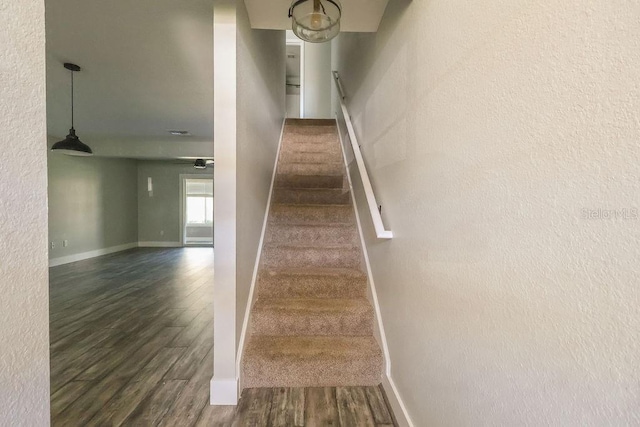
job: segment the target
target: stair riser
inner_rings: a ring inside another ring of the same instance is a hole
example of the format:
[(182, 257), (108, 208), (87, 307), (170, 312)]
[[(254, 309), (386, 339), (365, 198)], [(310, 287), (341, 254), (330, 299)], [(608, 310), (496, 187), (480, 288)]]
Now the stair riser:
[(298, 142), (292, 142), (288, 144), (283, 144), (282, 151), (286, 153), (295, 152), (314, 153), (341, 154), (340, 145), (334, 142), (326, 143), (328, 142), (320, 143)]
[(341, 189), (303, 190), (299, 189), (279, 188), (274, 188), (273, 199), (275, 203), (296, 204), (319, 204), (346, 205), (351, 203), (351, 196), (349, 191)]
[(360, 268), (360, 252), (358, 248), (348, 249), (301, 248), (275, 247), (269, 247), (263, 254), (263, 265), (267, 267), (281, 267), (304, 268), (309, 267), (320, 268), (324, 267), (329, 268)]
[(276, 187), (293, 188), (309, 188), (313, 189), (320, 188), (330, 189), (343, 188), (343, 175), (286, 175), (278, 174), (276, 178)]
[(344, 175), (344, 168), (342, 163), (297, 163), (289, 162), (287, 163), (283, 163), (279, 165), (277, 171), (278, 175)]
[(334, 132), (325, 132), (319, 131), (312, 133), (294, 133), (286, 134), (283, 138), (283, 145), (292, 144), (306, 143), (315, 144), (338, 144), (339, 140), (338, 135)]
[(337, 135), (337, 130), (335, 126), (318, 125), (296, 126), (285, 125), (285, 136), (296, 135), (315, 135), (320, 134), (333, 135)]
[(382, 361), (382, 355), (360, 357), (349, 360), (320, 363), (308, 362), (300, 362), (293, 365), (287, 361), (271, 360), (265, 363), (264, 361), (245, 360), (243, 364), (243, 386), (247, 388), (266, 387), (329, 387), (352, 386), (377, 386), (381, 383)]
[(326, 128), (327, 127), (335, 129), (336, 123), (335, 119), (311, 119), (307, 118), (303, 119), (297, 118), (288, 118), (285, 125), (286, 129), (290, 128), (294, 130), (303, 128), (316, 127)]
[(321, 299), (334, 298), (362, 298), (366, 297), (367, 289), (367, 282), (366, 278), (352, 278), (339, 276), (335, 277), (331, 276), (311, 276), (261, 275), (258, 282), (258, 297), (263, 298), (317, 298)]
[(304, 314), (281, 311), (266, 311), (254, 311), (252, 315), (252, 333), (256, 335), (281, 336), (297, 336), (301, 335), (320, 336), (358, 336), (371, 335), (373, 331), (373, 316), (371, 311), (358, 313), (326, 314)]
[(318, 223), (354, 223), (353, 207), (349, 205), (341, 206), (303, 206), (281, 205), (274, 205), (271, 209), (269, 218), (272, 223), (283, 223), (292, 224), (309, 222)]
[(307, 244), (315, 246), (351, 244), (356, 245), (359, 243), (357, 231), (355, 225), (345, 226), (311, 226), (279, 224), (273, 223), (268, 226), (265, 238), (266, 243), (301, 245)]
[(286, 152), (283, 148), (280, 158), (280, 164), (289, 163), (334, 163), (343, 161), (341, 152), (338, 149), (331, 153), (313, 152), (300, 152), (291, 150)]

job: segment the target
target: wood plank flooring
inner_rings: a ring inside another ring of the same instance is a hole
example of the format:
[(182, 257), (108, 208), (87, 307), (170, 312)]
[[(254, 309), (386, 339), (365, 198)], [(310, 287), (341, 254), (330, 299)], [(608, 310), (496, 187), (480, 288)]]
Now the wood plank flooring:
[(213, 356), (213, 250), (209, 248), (166, 249), (137, 249), (52, 268), (50, 274), (51, 398), (51, 419), (54, 426), (351, 426), (371, 426), (394, 425), (392, 415), (379, 387), (352, 388), (246, 389), (237, 407), (213, 407), (208, 405)]

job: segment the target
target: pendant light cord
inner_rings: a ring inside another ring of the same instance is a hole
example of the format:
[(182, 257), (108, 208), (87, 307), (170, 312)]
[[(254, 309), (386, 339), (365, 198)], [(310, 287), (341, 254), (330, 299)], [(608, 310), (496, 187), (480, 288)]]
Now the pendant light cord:
[(72, 99), (71, 106), (71, 126), (73, 130), (74, 126), (74, 75), (74, 71), (71, 71), (71, 95)]

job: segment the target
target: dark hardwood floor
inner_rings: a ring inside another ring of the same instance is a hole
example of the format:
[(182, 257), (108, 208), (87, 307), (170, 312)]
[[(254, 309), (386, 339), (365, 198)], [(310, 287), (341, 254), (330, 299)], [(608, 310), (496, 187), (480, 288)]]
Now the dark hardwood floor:
[(137, 249), (56, 267), (50, 268), (51, 400), (51, 419), (54, 426), (296, 426), (368, 426), (393, 425), (392, 416), (378, 387), (327, 388), (246, 389), (237, 407), (213, 407), (208, 405), (210, 380), (212, 375), (213, 321), (213, 248), (180, 249)]

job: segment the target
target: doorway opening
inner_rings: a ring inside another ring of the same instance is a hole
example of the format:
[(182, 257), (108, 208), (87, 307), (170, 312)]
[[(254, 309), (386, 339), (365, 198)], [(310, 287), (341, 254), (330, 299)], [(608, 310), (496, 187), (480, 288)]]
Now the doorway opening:
[(213, 178), (204, 178), (201, 176), (189, 176), (181, 175), (182, 189), (181, 203), (183, 207), (182, 224), (182, 242), (184, 246), (213, 246)]
[(286, 52), (287, 57), (286, 64), (286, 110), (288, 118), (304, 118), (304, 93), (303, 89), (304, 81), (304, 43), (299, 40), (295, 40), (287, 39)]

